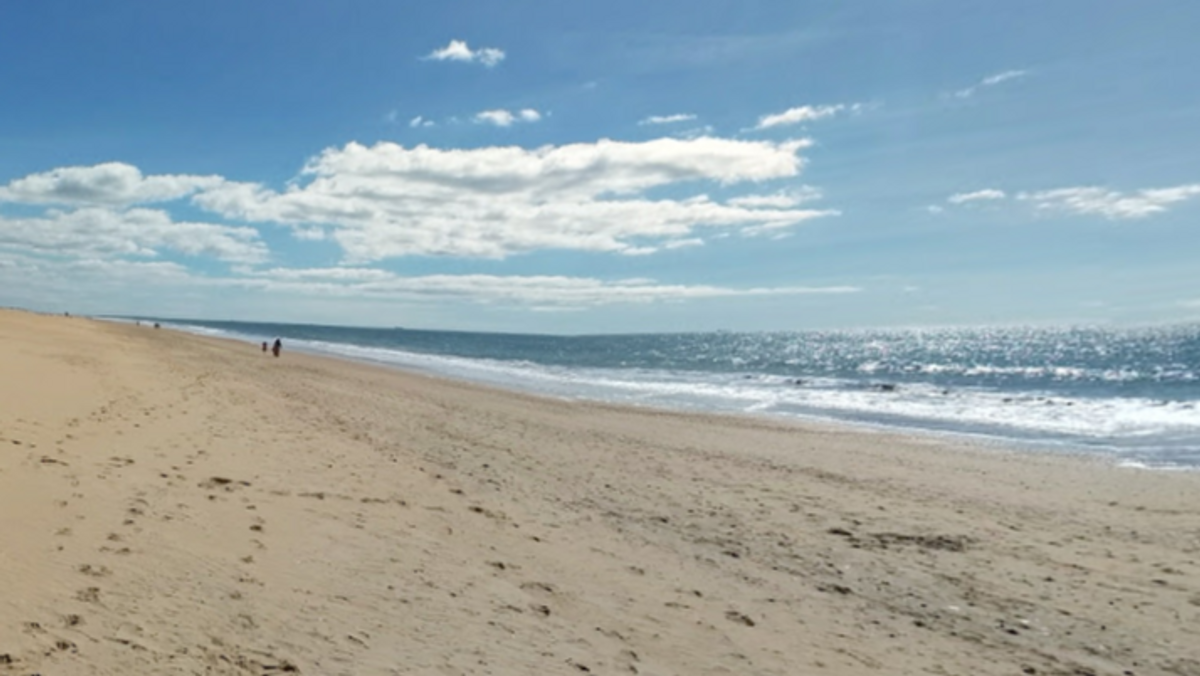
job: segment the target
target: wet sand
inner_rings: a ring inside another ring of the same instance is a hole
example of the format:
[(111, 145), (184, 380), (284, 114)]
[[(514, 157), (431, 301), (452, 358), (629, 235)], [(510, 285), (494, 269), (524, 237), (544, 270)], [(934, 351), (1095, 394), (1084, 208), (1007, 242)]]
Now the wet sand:
[(970, 447), (941, 440), (732, 417), (680, 414), (538, 398), (286, 351), (278, 360), (249, 345), (139, 327), (0, 311), (0, 674), (1097, 674), (1200, 674), (1200, 474), (1123, 469), (1092, 461)]

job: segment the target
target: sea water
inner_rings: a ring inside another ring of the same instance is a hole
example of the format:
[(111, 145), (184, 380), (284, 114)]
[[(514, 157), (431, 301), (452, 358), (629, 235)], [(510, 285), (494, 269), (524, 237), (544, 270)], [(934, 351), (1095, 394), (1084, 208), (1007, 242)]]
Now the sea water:
[(254, 342), (282, 337), (286, 348), (340, 356), (543, 395), (677, 409), (837, 421), (990, 439), (1006, 444), (1050, 450), (1102, 454), (1124, 464), (1158, 468), (1200, 468), (1200, 325), (1132, 329), (1074, 328), (930, 329), (871, 331), (734, 332), (576, 336), (527, 335), (162, 319), (164, 326)]

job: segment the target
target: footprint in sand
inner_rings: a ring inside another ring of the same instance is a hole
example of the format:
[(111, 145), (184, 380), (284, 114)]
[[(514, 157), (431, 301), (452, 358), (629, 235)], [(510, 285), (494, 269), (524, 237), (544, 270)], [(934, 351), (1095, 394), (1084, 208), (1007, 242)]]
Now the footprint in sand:
[(527, 582), (521, 584), (520, 587), (522, 590), (539, 592), (551, 595), (555, 595), (556, 591), (552, 585), (544, 582)]
[(76, 645), (72, 642), (64, 639), (60, 639), (55, 642), (55, 648), (61, 651), (74, 651), (77, 649)]
[(257, 623), (252, 616), (244, 613), (241, 613), (236, 616), (236, 622), (241, 629), (248, 630), (256, 629), (258, 627)]
[(104, 565), (94, 566), (90, 564), (83, 564), (77, 569), (81, 573), (93, 577), (107, 577), (111, 574), (111, 570)]

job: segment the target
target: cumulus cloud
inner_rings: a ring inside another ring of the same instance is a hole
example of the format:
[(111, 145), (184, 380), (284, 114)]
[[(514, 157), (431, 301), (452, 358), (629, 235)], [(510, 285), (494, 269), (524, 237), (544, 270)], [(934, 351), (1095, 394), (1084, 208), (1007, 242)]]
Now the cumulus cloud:
[(1200, 184), (1189, 184), (1167, 188), (1145, 189), (1132, 193), (1125, 193), (1098, 187), (1075, 187), (1036, 192), (1019, 193), (1018, 199), (1031, 203), (1040, 210), (1050, 210), (1078, 214), (1095, 214), (1111, 219), (1135, 219), (1147, 217), (1165, 211), (1170, 205), (1187, 200), (1200, 194)]
[(225, 182), (192, 198), (199, 206), (229, 218), (283, 224), (298, 228), (323, 227), (344, 250), (347, 261), (359, 263), (404, 256), (453, 256), (497, 259), (520, 253), (549, 249), (644, 254), (676, 242), (700, 238), (704, 231), (755, 233), (766, 227), (778, 232), (835, 211), (797, 208), (783, 203), (721, 203), (699, 193), (687, 198), (648, 198), (645, 191), (669, 186), (679, 190), (701, 183), (729, 186), (798, 176), (803, 164), (798, 152), (809, 145), (808, 141), (756, 142), (711, 138), (685, 140), (667, 138), (637, 143), (609, 141), (537, 148), (497, 147), (452, 150), (381, 143), (369, 147), (355, 143), (326, 150), (308, 163), (303, 172), (306, 182), (279, 192), (259, 184)]
[(1022, 78), (1028, 75), (1028, 71), (1022, 70), (1008, 70), (984, 78), (974, 85), (956, 91), (951, 94), (954, 97), (963, 99), (972, 97), (982, 88), (991, 87), (1002, 83), (1008, 81)]
[(209, 256), (233, 263), (258, 263), (267, 259), (267, 250), (255, 229), (196, 222), (176, 222), (164, 211), (141, 208), (119, 210), (101, 207), (84, 207), (71, 211), (50, 210), (38, 217), (20, 218), (0, 218), (0, 246), (58, 256), (79, 257), (117, 256), (153, 257), (166, 250), (190, 256)]
[(655, 116), (650, 116), (639, 121), (638, 124), (643, 126), (650, 125), (658, 125), (671, 124), (696, 120), (697, 116), (693, 114), (671, 114), (673, 115)]
[(977, 191), (955, 194), (947, 198), (947, 202), (957, 205), (972, 202), (1001, 200), (1006, 197), (1006, 193), (998, 189), (982, 189)]
[(119, 162), (112, 162), (89, 166), (77, 166), (57, 168), (47, 172), (34, 174), (15, 180), (0, 188), (0, 201), (26, 204), (123, 206), (142, 203), (166, 202), (185, 197), (199, 190), (213, 188), (224, 180), (218, 176), (174, 175), (158, 175), (144, 176), (137, 167)]
[(453, 61), (469, 63), (478, 63), (490, 68), (495, 66), (505, 59), (506, 55), (504, 51), (496, 48), (483, 48), (472, 50), (466, 41), (458, 40), (451, 40), (447, 46), (433, 51), (424, 58), (428, 60), (439, 61)]
[(542, 116), (536, 109), (525, 108), (514, 113), (507, 110), (501, 109), (482, 111), (474, 116), (474, 121), (479, 124), (489, 124), (500, 127), (508, 127), (518, 122), (536, 122), (541, 120)]
[(784, 126), (789, 126), (805, 122), (816, 121), (832, 117), (847, 112), (860, 112), (863, 104), (836, 104), (834, 105), (820, 105), (816, 106), (808, 105), (792, 108), (780, 113), (765, 115), (760, 118), (755, 128), (757, 130), (762, 130)]
[(419, 115), (409, 120), (409, 128), (422, 128), (435, 126), (435, 122), (427, 119)]
[(617, 304), (648, 303), (747, 296), (830, 294), (858, 293), (859, 288), (850, 286), (812, 287), (761, 287), (741, 289), (706, 285), (665, 284), (649, 279), (630, 279), (609, 281), (592, 278), (557, 276), (437, 275), (405, 277), (385, 271), (367, 268), (319, 268), (315, 269), (275, 269), (257, 273), (242, 282), (274, 291), (361, 297), (379, 297), (412, 300), (461, 300), (480, 303), (496, 303), (533, 306), (588, 307)]

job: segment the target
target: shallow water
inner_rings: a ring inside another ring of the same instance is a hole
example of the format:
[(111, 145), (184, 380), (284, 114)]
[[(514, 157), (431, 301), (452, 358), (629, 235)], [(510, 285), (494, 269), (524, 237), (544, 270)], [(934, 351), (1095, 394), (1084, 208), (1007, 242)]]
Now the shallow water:
[(1036, 328), (613, 335), (572, 337), (202, 321), (157, 320), (188, 331), (257, 342), (282, 337), (286, 347), (386, 364), (545, 395), (693, 410), (826, 419), (937, 432), (975, 435), (1025, 445), (1107, 455), (1121, 462), (1157, 468), (1200, 468), (1200, 325), (1146, 329)]

